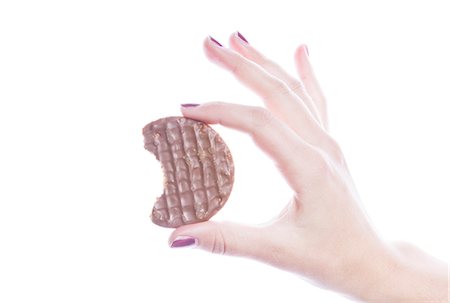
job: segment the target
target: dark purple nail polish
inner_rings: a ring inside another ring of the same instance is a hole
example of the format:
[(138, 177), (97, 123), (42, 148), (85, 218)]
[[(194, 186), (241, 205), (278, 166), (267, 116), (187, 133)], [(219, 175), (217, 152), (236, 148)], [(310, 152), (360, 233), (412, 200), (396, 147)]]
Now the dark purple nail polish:
[(247, 39), (238, 31), (237, 33), (238, 37), (246, 43), (249, 43)]
[(308, 55), (309, 57), (309, 50), (307, 45), (304, 46), (307, 56)]
[(182, 107), (186, 108), (190, 108), (199, 106), (200, 104), (191, 103), (187, 103), (185, 104), (181, 104)]
[(211, 40), (212, 41), (218, 45), (218, 46), (222, 47), (223, 45), (217, 41), (217, 40), (210, 36), (209, 37)]
[(178, 237), (171, 243), (170, 247), (172, 248), (189, 247), (193, 247), (197, 245), (197, 241), (195, 238), (191, 237)]

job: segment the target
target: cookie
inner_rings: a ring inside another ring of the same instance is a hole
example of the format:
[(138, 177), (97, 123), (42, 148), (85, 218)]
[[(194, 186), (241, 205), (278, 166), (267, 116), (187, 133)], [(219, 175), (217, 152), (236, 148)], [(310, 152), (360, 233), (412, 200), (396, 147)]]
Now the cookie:
[(227, 146), (217, 132), (205, 123), (183, 117), (165, 117), (147, 124), (143, 129), (145, 148), (156, 156), (156, 159), (160, 161), (164, 176), (164, 192), (155, 202), (151, 216), (152, 221), (156, 224), (165, 227), (175, 228), (180, 226), (209, 220), (218, 211), (223, 207), (231, 192), (234, 180), (234, 165), (231, 154)]

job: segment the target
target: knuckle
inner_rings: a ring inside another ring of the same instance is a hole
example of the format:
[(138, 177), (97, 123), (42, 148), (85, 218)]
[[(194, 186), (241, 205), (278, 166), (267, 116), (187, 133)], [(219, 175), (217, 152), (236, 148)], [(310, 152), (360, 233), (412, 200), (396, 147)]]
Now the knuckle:
[(329, 156), (336, 164), (340, 165), (345, 166), (345, 160), (344, 155), (340, 146), (337, 142), (337, 141), (330, 137), (329, 137), (325, 145), (326, 150)]
[(311, 77), (310, 74), (306, 73), (302, 73), (300, 74), (300, 78), (302, 81), (306, 81), (310, 80)]
[[(287, 77), (286, 81), (278, 80), (278, 83), (274, 83), (275, 90), (283, 95), (293, 92), (298, 92), (305, 93), (305, 88), (302, 82), (295, 78), (291, 77)], [(264, 69), (273, 74), (278, 74), (282, 69), (277, 63), (271, 60), (263, 58), (265, 59), (260, 59), (260, 66)]]
[(262, 94), (263, 99), (268, 100), (272, 100), (281, 98), (287, 95), (289, 95), (293, 93), (287, 84), (281, 80), (272, 75), (267, 75), (267, 80), (266, 78), (264, 90)]
[(291, 88), (284, 82), (278, 79), (274, 78), (271, 87), (274, 93), (274, 94), (283, 96), (291, 94), (292, 92)]
[(323, 153), (318, 151), (312, 156), (311, 160), (311, 164), (310, 179), (311, 183), (317, 183), (324, 184), (324, 182), (328, 182), (334, 180), (334, 170), (327, 156)]
[(264, 108), (260, 107), (252, 107), (250, 111), (250, 120), (251, 128), (253, 129), (257, 129), (266, 127), (271, 124), (274, 118), (270, 111)]
[(235, 60), (231, 68), (231, 72), (238, 78), (244, 74), (245, 74), (246, 67), (245, 66), (244, 60), (243, 60), (240, 58), (239, 58)]
[(326, 156), (321, 153), (317, 153), (314, 159), (313, 160), (313, 164), (314, 170), (317, 176), (327, 176), (330, 174), (331, 170), (331, 166)]
[(270, 72), (281, 68), (279, 66), (276, 62), (266, 58), (261, 55), (261, 56), (256, 59), (259, 61), (257, 61), (260, 66), (264, 69)]
[(227, 252), (227, 248), (224, 235), (223, 234), (219, 229), (216, 234), (214, 236), (213, 244), (211, 248), (211, 252), (214, 254), (225, 255)]
[(287, 84), (290, 89), (294, 92), (298, 94), (302, 95), (306, 94), (306, 90), (304, 84), (300, 81), (296, 79), (291, 79)]
[[(309, 180), (317, 181), (319, 180), (323, 180), (323, 178), (332, 175), (332, 166), (326, 154), (325, 154), (319, 150), (312, 150), (302, 159), (297, 160), (302, 162), (292, 161), (288, 166), (290, 167), (283, 167), (283, 169), (294, 173), (298, 171), (304, 170), (305, 165), (304, 161), (307, 161), (308, 172), (306, 172)], [(296, 155), (305, 155), (305, 150), (304, 143), (298, 143), (291, 147), (292, 153)]]

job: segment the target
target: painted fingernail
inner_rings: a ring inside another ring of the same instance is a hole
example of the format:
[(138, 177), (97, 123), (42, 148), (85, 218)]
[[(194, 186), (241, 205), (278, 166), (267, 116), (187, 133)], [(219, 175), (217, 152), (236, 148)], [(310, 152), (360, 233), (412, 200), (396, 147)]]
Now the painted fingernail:
[(305, 43), (304, 48), (306, 53), (309, 57), (309, 50), (307, 45)]
[(182, 104), (180, 105), (184, 108), (191, 108), (199, 106), (201, 104), (191, 103), (184, 103), (186, 104)]
[(223, 45), (217, 41), (217, 40), (210, 36), (209, 35), (210, 40), (219, 46), (222, 47)]
[(249, 43), (247, 39), (238, 31), (237, 34), (240, 39), (246, 43)]
[(174, 241), (171, 243), (170, 247), (173, 248), (192, 247), (192, 248), (196, 246), (198, 242), (196, 238), (191, 237), (187, 236), (178, 236), (180, 237), (176, 237)]

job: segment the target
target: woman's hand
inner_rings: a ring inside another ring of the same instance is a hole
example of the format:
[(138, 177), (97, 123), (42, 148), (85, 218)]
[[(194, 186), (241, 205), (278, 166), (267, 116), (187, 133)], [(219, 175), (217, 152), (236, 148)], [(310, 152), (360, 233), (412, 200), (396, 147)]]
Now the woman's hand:
[(271, 157), (282, 173), (292, 190), (292, 198), (281, 213), (271, 221), (259, 226), (247, 226), (230, 223), (207, 222), (183, 226), (175, 230), (170, 238), (171, 247), (176, 247), (191, 244), (214, 253), (243, 256), (259, 260), (285, 270), (297, 273), (329, 289), (333, 289), (361, 300), (377, 302), (432, 302), (444, 301), (446, 297), (446, 273), (444, 268), (429, 257), (423, 259), (420, 266), (406, 258), (404, 251), (382, 241), (369, 223), (363, 210), (340, 148), (327, 131), (328, 125), (326, 101), (311, 67), (306, 46), (300, 46), (295, 53), (295, 58), (299, 79), (292, 77), (276, 64), (265, 57), (253, 47), (237, 32), (230, 37), (231, 48), (224, 47), (212, 38), (207, 38), (204, 43), (205, 51), (209, 59), (233, 73), (237, 79), (261, 97), (265, 107), (257, 107), (226, 103), (208, 103), (197, 106), (182, 106), (182, 112), (184, 116), (213, 124), (217, 123), (248, 133), (259, 147)]

